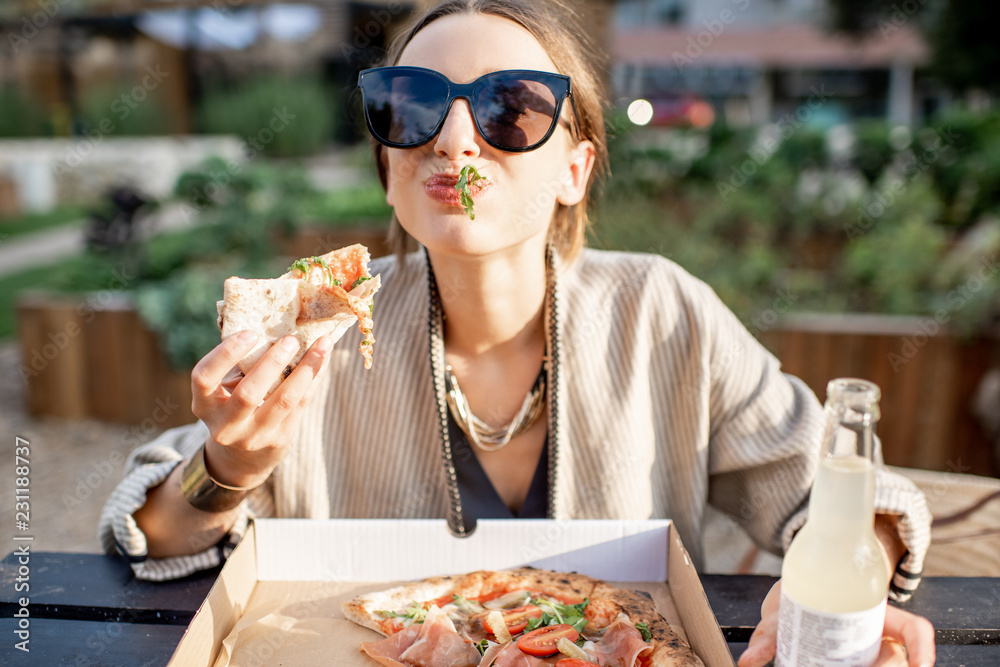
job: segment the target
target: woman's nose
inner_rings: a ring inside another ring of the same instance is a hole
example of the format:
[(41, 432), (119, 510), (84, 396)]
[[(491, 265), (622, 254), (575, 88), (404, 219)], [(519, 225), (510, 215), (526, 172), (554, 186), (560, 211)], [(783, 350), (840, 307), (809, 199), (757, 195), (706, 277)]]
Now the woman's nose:
[(479, 136), (475, 126), (468, 101), (463, 99), (455, 100), (435, 141), (434, 149), (437, 155), (452, 160), (476, 157), (480, 154)]

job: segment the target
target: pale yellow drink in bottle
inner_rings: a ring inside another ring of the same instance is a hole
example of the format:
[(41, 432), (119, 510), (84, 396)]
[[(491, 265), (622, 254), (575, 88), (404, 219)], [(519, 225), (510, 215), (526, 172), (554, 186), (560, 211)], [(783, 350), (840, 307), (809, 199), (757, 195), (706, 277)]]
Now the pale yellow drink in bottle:
[(820, 466), (810, 496), (808, 520), (791, 543), (783, 562), (776, 665), (787, 667), (871, 667), (880, 649), (889, 580), (889, 565), (874, 531), (874, 475), (873, 446), (874, 426), (879, 417), (878, 402), (881, 393), (876, 385), (867, 381), (847, 378), (830, 381), (827, 390), (826, 425)]

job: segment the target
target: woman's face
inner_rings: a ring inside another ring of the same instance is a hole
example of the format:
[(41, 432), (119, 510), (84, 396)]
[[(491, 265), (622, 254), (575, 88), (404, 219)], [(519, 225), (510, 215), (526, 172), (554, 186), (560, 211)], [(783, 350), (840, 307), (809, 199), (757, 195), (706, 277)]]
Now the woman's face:
[[(564, 123), (560, 123), (547, 143), (528, 153), (508, 153), (490, 146), (477, 132), (467, 100), (455, 100), (439, 134), (424, 145), (413, 149), (384, 149), (387, 177), (387, 199), (404, 229), (433, 252), (450, 255), (483, 256), (526, 244), (544, 244), (556, 202), (571, 205), (582, 200), (593, 163), (593, 146), (587, 141), (577, 143)], [(405, 48), (398, 64), (434, 69), (456, 83), (468, 83), (487, 73), (500, 70), (523, 69), (556, 72), (556, 68), (540, 44), (527, 30), (512, 21), (491, 15), (463, 14), (439, 18), (420, 31)], [(473, 165), (488, 182), (479, 192), (473, 189), (475, 220), (470, 220), (452, 188), (463, 166)], [(562, 119), (570, 119), (573, 112), (568, 99), (563, 106)]]

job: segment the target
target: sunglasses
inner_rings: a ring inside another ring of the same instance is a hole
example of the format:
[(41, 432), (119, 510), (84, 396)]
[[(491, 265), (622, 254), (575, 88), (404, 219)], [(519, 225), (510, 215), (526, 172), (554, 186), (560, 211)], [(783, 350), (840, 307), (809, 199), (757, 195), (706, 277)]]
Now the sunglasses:
[(393, 148), (414, 148), (427, 143), (438, 134), (454, 101), (460, 98), (469, 102), (476, 130), (490, 146), (508, 152), (527, 152), (537, 148), (550, 138), (559, 122), (563, 101), (572, 95), (570, 77), (559, 74), (529, 70), (507, 70), (489, 73), (468, 84), (456, 84), (437, 71), (419, 67), (392, 66), (362, 70), (357, 84), (361, 90), (367, 127), (378, 142)]

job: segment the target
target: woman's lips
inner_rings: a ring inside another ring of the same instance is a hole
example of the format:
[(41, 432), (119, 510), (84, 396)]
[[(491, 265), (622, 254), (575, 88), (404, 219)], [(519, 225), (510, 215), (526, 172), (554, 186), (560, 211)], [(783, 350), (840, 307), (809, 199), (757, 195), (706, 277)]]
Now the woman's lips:
[[(440, 173), (432, 176), (426, 180), (424, 184), (425, 192), (433, 199), (448, 206), (462, 207), (460, 190), (455, 189), (460, 176)], [(482, 177), (468, 187), (475, 201), (483, 191), (491, 185), (486, 177)]]

